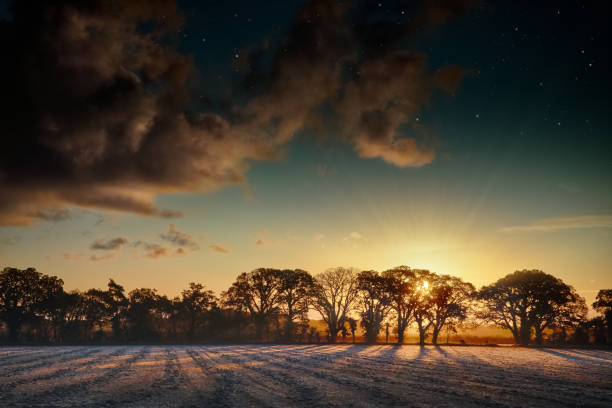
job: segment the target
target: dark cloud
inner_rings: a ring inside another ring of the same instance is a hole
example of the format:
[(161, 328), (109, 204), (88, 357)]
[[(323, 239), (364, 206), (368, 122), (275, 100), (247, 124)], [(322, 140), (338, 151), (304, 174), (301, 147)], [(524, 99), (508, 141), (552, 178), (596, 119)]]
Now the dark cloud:
[(174, 224), (170, 224), (168, 232), (160, 234), (160, 237), (164, 240), (171, 242), (174, 246), (187, 247), (192, 250), (196, 250), (199, 249), (199, 246), (195, 239), (190, 235), (179, 231)]
[[(362, 63), (360, 76), (346, 85), (343, 97), (338, 104), (344, 137), (354, 143), (355, 149), (361, 157), (370, 158), (379, 157), (398, 166), (421, 166), (434, 160), (434, 152), (426, 143), (426, 139), (419, 132), (419, 128), (415, 123), (414, 119), (428, 99), (431, 93), (431, 83), (430, 76), (426, 70), (426, 61), (424, 56), (404, 51), (396, 51)], [(398, 127), (408, 123), (413, 123), (413, 136), (407, 137), (398, 131)]]
[(129, 242), (128, 238), (122, 237), (118, 237), (113, 239), (108, 240), (98, 239), (93, 242), (90, 246), (90, 249), (95, 250), (116, 251), (122, 248), (121, 247)]
[(226, 120), (214, 114), (188, 112), (190, 76), (193, 70), (190, 58), (174, 51), (168, 33), (176, 32), (180, 19), (173, 1), (146, 1), (110, 2), (100, 1), (46, 1), (16, 2), (13, 6), (13, 20), (0, 24), (0, 44), (5, 62), (0, 69), (2, 87), (0, 120), (3, 136), (3, 147), (0, 151), (0, 224), (28, 225), (36, 220), (41, 211), (73, 205), (162, 217), (178, 216), (179, 212), (156, 208), (154, 200), (158, 193), (178, 191), (207, 191), (229, 183), (242, 182), (247, 159), (265, 159), (273, 154), (274, 146), (243, 129), (233, 130)]
[[(456, 0), (415, 2), (395, 1), (392, 14), (369, 12), (374, 2), (306, 1), (284, 41), (276, 47), (268, 44), (250, 52), (251, 68), (245, 75), (243, 94), (230, 103), (225, 114), (190, 111), (194, 72), (191, 58), (176, 51), (173, 39), (182, 20), (173, 0), (114, 2), (101, 0), (47, 1), (14, 2), (11, 21), (0, 22), (0, 44), (4, 63), (0, 65), (0, 129), (4, 135), (0, 158), (0, 225), (28, 225), (39, 219), (53, 219), (69, 206), (77, 206), (134, 213), (146, 216), (178, 217), (181, 211), (157, 208), (155, 201), (157, 194), (190, 191), (211, 191), (227, 184), (242, 183), (250, 161), (276, 158), (297, 131), (309, 125), (323, 122), (317, 115), (321, 107), (337, 111), (342, 135), (362, 157), (377, 157), (400, 166), (420, 166), (433, 160), (434, 153), (423, 131), (415, 127), (414, 134), (406, 136), (397, 131), (424, 105), (435, 88), (453, 92), (461, 76), (458, 71), (443, 68), (436, 73), (429, 72), (424, 56), (401, 51), (413, 35), (424, 32), (462, 13), (473, 2)], [(397, 15), (400, 9), (405, 9), (413, 18), (397, 21), (384, 16)], [(273, 55), (270, 64), (256, 62), (265, 53)]]

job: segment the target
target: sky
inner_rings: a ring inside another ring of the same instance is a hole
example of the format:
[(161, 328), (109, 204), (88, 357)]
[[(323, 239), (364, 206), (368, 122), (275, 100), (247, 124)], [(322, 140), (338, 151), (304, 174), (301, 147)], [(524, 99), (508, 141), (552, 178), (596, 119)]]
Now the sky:
[(4, 2), (0, 10), (3, 52), (1, 110), (3, 148), (0, 152), (0, 266), (35, 267), (41, 272), (62, 277), (68, 290), (104, 286), (111, 277), (129, 289), (150, 286), (173, 297), (195, 280), (220, 293), (241, 273), (258, 267), (301, 268), (315, 274), (335, 265), (382, 271), (400, 264), (458, 276), (480, 287), (518, 269), (540, 269), (570, 283), (591, 303), (598, 290), (612, 287), (612, 168), (609, 5), (605, 2), (450, 1), (177, 1), (161, 0), (157, 2), (43, 1), (16, 7)]

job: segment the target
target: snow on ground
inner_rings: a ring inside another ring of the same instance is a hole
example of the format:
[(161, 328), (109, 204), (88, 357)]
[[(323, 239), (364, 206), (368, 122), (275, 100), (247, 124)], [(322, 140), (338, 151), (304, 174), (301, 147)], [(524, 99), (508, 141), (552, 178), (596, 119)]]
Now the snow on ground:
[(0, 407), (84, 407), (89, 406), (120, 407), (250, 407), (315, 407), (319, 406), (358, 407), (388, 406), (405, 407), (447, 406), (534, 407), (565, 406), (612, 407), (612, 352), (599, 350), (543, 349), (526, 349), (510, 347), (447, 347), (332, 345), (235, 345), (231, 346), (160, 346), (0, 347)]

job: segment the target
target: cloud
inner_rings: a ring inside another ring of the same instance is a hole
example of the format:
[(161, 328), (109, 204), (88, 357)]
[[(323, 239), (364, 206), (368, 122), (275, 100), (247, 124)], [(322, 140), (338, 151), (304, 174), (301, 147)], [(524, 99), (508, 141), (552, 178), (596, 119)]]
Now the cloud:
[(180, 215), (179, 211), (159, 208), (154, 204), (157, 194), (185, 191), (210, 191), (228, 184), (243, 182), (248, 160), (263, 160), (273, 156), (277, 145), (264, 134), (256, 134), (247, 127), (233, 125), (217, 114), (191, 111), (188, 107), (194, 70), (190, 57), (177, 52), (171, 45), (181, 19), (172, 0), (151, 2), (54, 2), (14, 3), (12, 11), (13, 19), (0, 25), (0, 36), (13, 39), (0, 43), (2, 54), (11, 55), (10, 62), (0, 67), (0, 79), (2, 86), (0, 121), (5, 138), (0, 153), (0, 225), (29, 225), (46, 216), (48, 208), (60, 209), (71, 205), (132, 213), (147, 216), (174, 217)]
[[(283, 42), (253, 47), (234, 100), (211, 112), (199, 111), (193, 101), (198, 76), (190, 56), (177, 51), (175, 38), (183, 20), (173, 0), (116, 2), (90, 1), (14, 2), (11, 21), (0, 24), (0, 52), (11, 57), (0, 68), (0, 123), (5, 136), (0, 154), (0, 225), (29, 225), (41, 220), (60, 220), (68, 207), (75, 206), (159, 217), (181, 217), (180, 210), (159, 208), (154, 201), (159, 194), (212, 191), (230, 184), (245, 183), (244, 175), (251, 162), (278, 158), (296, 132), (318, 122), (328, 126), (320, 111), (335, 111), (341, 136), (362, 158), (379, 158), (398, 166), (422, 166), (435, 159), (433, 144), (425, 130), (411, 123), (411, 117), (426, 105), (435, 89), (454, 92), (463, 74), (459, 68), (442, 67), (431, 73), (424, 55), (404, 50), (412, 37), (424, 33), (464, 12), (475, 2), (462, 0), (424, 1), (418, 5), (386, 4), (384, 14), (371, 2), (342, 3), (332, 0), (309, 0), (302, 6)], [(399, 9), (408, 9), (408, 15), (398, 23)], [(399, 130), (406, 124), (410, 129), (409, 135)]]
[(116, 251), (120, 250), (122, 246), (128, 243), (130, 241), (125, 237), (118, 237), (113, 239), (108, 240), (98, 239), (93, 242), (90, 246), (90, 249), (95, 250)]
[(321, 241), (325, 239), (325, 235), (320, 233), (313, 235), (313, 240), (316, 241)]
[(355, 231), (351, 232), (347, 235), (347, 236), (343, 238), (344, 241), (348, 241), (355, 242), (365, 240), (365, 239), (359, 232)]
[(68, 209), (60, 208), (49, 208), (40, 210), (33, 213), (32, 216), (46, 221), (54, 221), (54, 222), (66, 220), (71, 218), (71, 214)]
[(81, 253), (75, 252), (68, 252), (63, 254), (63, 258), (66, 260), (79, 261), (83, 259), (84, 257), (85, 256)]
[(529, 224), (525, 225), (510, 226), (501, 228), (502, 232), (512, 233), (517, 232), (548, 232), (568, 229), (587, 228), (608, 228), (612, 227), (612, 215), (584, 215), (586, 216), (563, 217), (537, 220)]
[(230, 251), (230, 250), (224, 247), (219, 245), (213, 244), (214, 245), (209, 245), (209, 249), (210, 247), (213, 251), (221, 253), (229, 253)]
[[(153, 259), (170, 256), (172, 252), (168, 247), (166, 247), (156, 244), (149, 244), (145, 247), (147, 251), (146, 256)], [(182, 254), (182, 251), (178, 252)]]
[(168, 232), (160, 234), (160, 237), (164, 240), (171, 242), (175, 246), (187, 247), (192, 250), (200, 249), (198, 243), (193, 239), (191, 235), (179, 231), (174, 224), (170, 224)]
[(134, 242), (131, 246), (144, 249), (144, 256), (148, 258), (155, 259), (173, 256), (178, 255), (183, 255), (188, 254), (189, 250), (182, 247), (174, 249), (171, 247), (162, 245), (155, 243), (151, 243), (139, 240)]
[(90, 258), (91, 261), (99, 261), (113, 259), (116, 257), (116, 253), (115, 252), (111, 252), (113, 253), (110, 253), (102, 255), (91, 255)]
[(279, 244), (281, 240), (275, 237), (270, 233), (268, 229), (264, 229), (256, 232), (255, 235), (255, 240), (256, 238), (255, 245), (264, 247), (263, 246), (267, 247), (272, 246)]

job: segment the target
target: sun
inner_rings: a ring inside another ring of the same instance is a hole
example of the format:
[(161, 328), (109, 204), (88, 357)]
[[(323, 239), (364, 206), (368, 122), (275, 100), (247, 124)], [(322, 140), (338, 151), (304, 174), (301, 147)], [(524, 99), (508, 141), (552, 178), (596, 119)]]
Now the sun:
[(425, 280), (423, 281), (421, 281), (417, 286), (417, 291), (419, 291), (425, 293), (429, 292), (429, 282)]

